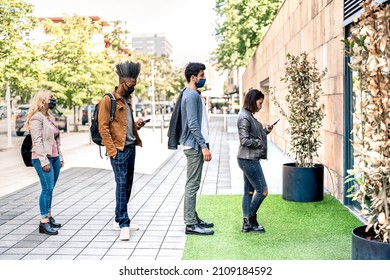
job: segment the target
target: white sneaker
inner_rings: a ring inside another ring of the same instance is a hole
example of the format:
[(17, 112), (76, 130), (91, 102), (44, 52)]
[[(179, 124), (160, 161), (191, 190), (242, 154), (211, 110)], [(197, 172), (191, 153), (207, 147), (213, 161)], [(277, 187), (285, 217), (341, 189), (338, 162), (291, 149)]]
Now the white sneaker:
[(130, 231), (129, 227), (123, 227), (122, 229), (121, 227), (120, 233), (119, 240), (124, 241), (128, 241), (130, 238)]
[[(130, 230), (133, 231), (139, 230), (139, 226), (137, 224), (131, 223), (130, 226)], [(119, 223), (115, 222), (115, 219), (113, 222), (113, 230), (118, 230), (119, 232), (120, 228)]]
[(131, 231), (135, 231), (139, 230), (139, 226), (137, 224), (133, 223), (130, 224), (130, 229)]

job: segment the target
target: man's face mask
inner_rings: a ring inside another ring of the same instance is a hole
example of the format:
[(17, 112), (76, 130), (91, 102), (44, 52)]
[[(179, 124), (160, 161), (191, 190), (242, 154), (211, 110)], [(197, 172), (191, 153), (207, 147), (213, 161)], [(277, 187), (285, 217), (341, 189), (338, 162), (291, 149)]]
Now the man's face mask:
[(197, 88), (201, 88), (204, 87), (205, 83), (206, 83), (206, 79), (198, 79), (198, 82), (195, 83), (195, 85)]
[(125, 82), (125, 87), (126, 87), (125, 91), (126, 95), (129, 95), (133, 93), (134, 91), (134, 86), (128, 87), (126, 83)]
[(48, 104), (48, 108), (50, 109), (54, 109), (56, 106), (56, 99), (52, 97), (52, 99), (51, 97)]

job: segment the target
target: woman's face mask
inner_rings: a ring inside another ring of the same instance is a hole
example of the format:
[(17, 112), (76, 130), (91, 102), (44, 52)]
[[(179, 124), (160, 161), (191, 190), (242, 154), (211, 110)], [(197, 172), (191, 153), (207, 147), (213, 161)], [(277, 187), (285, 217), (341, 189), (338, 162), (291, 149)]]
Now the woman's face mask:
[(53, 97), (51, 97), (48, 104), (48, 108), (50, 109), (54, 109), (56, 106), (56, 99)]

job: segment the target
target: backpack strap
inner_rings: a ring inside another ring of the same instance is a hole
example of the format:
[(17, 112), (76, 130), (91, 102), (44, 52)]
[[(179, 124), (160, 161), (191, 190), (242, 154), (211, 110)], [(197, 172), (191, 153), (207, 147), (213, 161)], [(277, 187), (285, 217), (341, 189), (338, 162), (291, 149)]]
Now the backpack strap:
[(108, 95), (110, 97), (111, 103), (110, 120), (111, 123), (114, 119), (114, 117), (116, 109), (116, 100), (114, 96), (110, 93), (106, 93), (105, 95)]
[[(108, 95), (110, 98), (111, 102), (110, 119), (109, 121), (112, 122), (114, 119), (114, 117), (116, 109), (116, 100), (112, 93), (107, 93), (104, 95)], [(101, 148), (99, 145), (99, 150), (100, 156), (102, 159), (101, 152)], [(105, 155), (107, 156), (107, 149)]]

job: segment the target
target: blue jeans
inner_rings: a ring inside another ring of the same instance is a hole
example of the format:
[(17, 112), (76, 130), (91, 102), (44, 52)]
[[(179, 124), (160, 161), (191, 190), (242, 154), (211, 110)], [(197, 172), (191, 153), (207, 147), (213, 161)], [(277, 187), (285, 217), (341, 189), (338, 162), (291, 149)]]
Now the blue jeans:
[(136, 150), (134, 145), (129, 147), (125, 147), (123, 151), (117, 150), (117, 154), (115, 158), (116, 159), (110, 158), (113, 171), (115, 176), (116, 186), (116, 197), (115, 220), (119, 224), (120, 228), (130, 226), (130, 218), (129, 220), (127, 205), (130, 199), (133, 182), (134, 172), (135, 156)]
[(259, 160), (254, 160), (238, 159), (238, 164), (240, 168), (243, 172), (244, 182), (244, 193), (242, 203), (243, 217), (246, 218), (256, 215), (259, 208), (266, 196), (264, 193), (267, 189), (267, 185), (265, 179)]
[(58, 178), (60, 173), (61, 166), (59, 157), (49, 157), (50, 168), (50, 172), (45, 172), (42, 167), (39, 159), (32, 159), (32, 163), (39, 177), (42, 189), (39, 200), (39, 203), (41, 218), (48, 218), (48, 213), (51, 212), (52, 198), (52, 194)]

